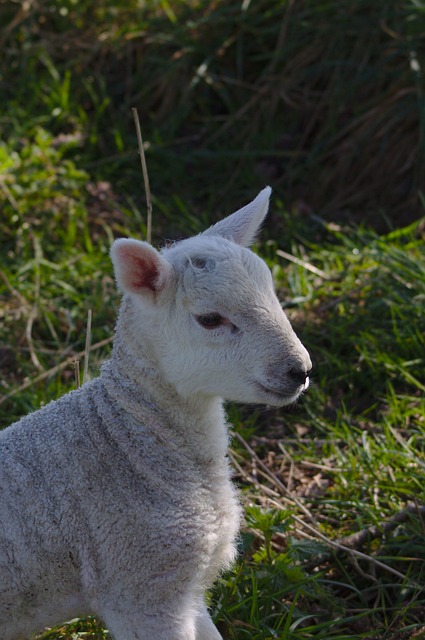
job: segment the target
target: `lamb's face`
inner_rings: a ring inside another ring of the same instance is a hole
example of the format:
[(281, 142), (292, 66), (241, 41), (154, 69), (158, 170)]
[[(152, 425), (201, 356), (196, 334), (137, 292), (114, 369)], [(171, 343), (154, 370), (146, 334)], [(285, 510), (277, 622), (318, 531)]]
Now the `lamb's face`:
[(218, 396), (234, 401), (280, 405), (291, 403), (308, 387), (308, 375), (311, 365), (309, 355), (295, 334), (276, 297), (270, 272), (266, 264), (251, 251), (223, 238), (211, 236), (200, 236), (180, 243), (162, 254), (172, 265), (174, 275), (173, 295), (163, 292), (164, 303), (159, 306), (162, 316), (158, 321), (157, 349), (164, 375), (183, 396), (196, 393)]
[(138, 339), (150, 342), (145, 347), (155, 357), (164, 377), (184, 396), (203, 394), (235, 401), (281, 405), (292, 403), (308, 387), (311, 362), (307, 352), (293, 331), (276, 297), (270, 272), (265, 263), (246, 247), (250, 245), (267, 212), (270, 190), (266, 187), (251, 203), (218, 223), (202, 234), (179, 243), (159, 253), (147, 243), (124, 239), (115, 241), (111, 250), (117, 281), (123, 292), (132, 297), (136, 312), (131, 316), (135, 326), (127, 327), (137, 353)]

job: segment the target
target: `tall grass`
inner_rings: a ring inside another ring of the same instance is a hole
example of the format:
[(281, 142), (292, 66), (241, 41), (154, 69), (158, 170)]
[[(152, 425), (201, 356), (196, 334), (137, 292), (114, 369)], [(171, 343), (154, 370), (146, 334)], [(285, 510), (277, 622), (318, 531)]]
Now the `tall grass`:
[[(108, 354), (118, 301), (107, 251), (114, 236), (147, 237), (143, 187), (131, 106), (139, 108), (153, 198), (154, 238), (159, 242), (195, 233), (250, 198), (267, 181), (274, 187), (272, 208), (258, 250), (270, 265), (285, 309), (313, 357), (313, 385), (299, 404), (288, 412), (228, 406), (235, 431), (231, 455), (247, 514), (236, 567), (221, 579), (210, 595), (211, 610), (225, 639), (405, 640), (424, 637), (425, 585), (425, 378), (425, 221), (419, 193), (423, 180), (423, 54), (424, 10), (420, 2), (277, 2), (121, 2), (1, 3), (0, 88), (2, 95), (0, 158), (0, 417), (1, 427), (76, 386), (76, 368), (82, 368), (88, 309), (93, 310), (91, 374)], [(45, 632), (43, 640), (109, 637), (97, 621), (90, 619)]]
[[(342, 1), (338, 3), (284, 0), (216, 3), (207, 0), (171, 3), (129, 0), (119, 3), (99, 1), (79, 3), (60, 0), (24, 5), (19, 12), (12, 1), (1, 4), (0, 15), (4, 24), (1, 70), (4, 111), (1, 119), (5, 129), (28, 126), (27, 113), (54, 132), (72, 132), (85, 138), (84, 163), (103, 176), (113, 176), (115, 185), (140, 181), (137, 164), (127, 155), (135, 141), (130, 107), (138, 106), (145, 138), (149, 144), (153, 191), (170, 196), (179, 192), (189, 171), (198, 188), (184, 191), (199, 207), (209, 201), (216, 207), (232, 185), (236, 203), (241, 190), (246, 193), (253, 181), (272, 182), (291, 207), (320, 209), (326, 217), (336, 215), (384, 224), (385, 216), (397, 216), (405, 223), (416, 218), (421, 210), (419, 195), (424, 178), (424, 115), (423, 50), (424, 17), (422, 3), (411, 0)], [(222, 176), (212, 195), (209, 190), (207, 174)], [(27, 81), (16, 83), (17, 73)]]

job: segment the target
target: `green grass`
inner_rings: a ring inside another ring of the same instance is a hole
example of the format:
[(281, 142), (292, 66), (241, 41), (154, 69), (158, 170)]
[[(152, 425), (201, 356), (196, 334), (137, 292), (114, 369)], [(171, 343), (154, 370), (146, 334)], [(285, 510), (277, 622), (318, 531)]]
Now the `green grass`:
[[(231, 454), (247, 513), (236, 567), (220, 579), (209, 597), (214, 618), (225, 639), (409, 640), (425, 637), (425, 221), (420, 189), (423, 179), (423, 85), (415, 64), (424, 65), (419, 43), (425, 27), (424, 8), (420, 2), (253, 2), (249, 3), (175, 2), (63, 2), (30, 4), (19, 13), (14, 2), (1, 4), (0, 87), (3, 97), (0, 119), (0, 423), (1, 427), (76, 386), (75, 366), (82, 370), (88, 310), (93, 311), (90, 362), (92, 376), (109, 351), (118, 300), (108, 254), (114, 236), (146, 237), (144, 195), (131, 107), (139, 107), (153, 197), (155, 243), (198, 232), (254, 195), (268, 181), (275, 189), (270, 214), (257, 250), (268, 261), (286, 311), (314, 360), (312, 386), (296, 407), (286, 411), (228, 406), (236, 433)], [(97, 620), (78, 621), (40, 636), (45, 640), (107, 639)], [(368, 529), (372, 535), (354, 543), (351, 535)]]

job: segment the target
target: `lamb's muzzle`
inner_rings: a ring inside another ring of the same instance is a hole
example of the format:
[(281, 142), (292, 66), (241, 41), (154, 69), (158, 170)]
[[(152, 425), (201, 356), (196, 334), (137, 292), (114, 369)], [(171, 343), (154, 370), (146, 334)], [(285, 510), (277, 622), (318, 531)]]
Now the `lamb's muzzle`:
[(110, 250), (117, 282), (123, 293), (111, 358), (103, 364), (99, 377), (0, 432), (0, 640), (26, 640), (42, 628), (78, 616), (95, 615), (101, 617), (115, 640), (221, 640), (204, 603), (204, 592), (234, 559), (241, 514), (238, 497), (233, 486), (227, 457), (228, 429), (223, 409), (223, 399), (280, 406), (295, 402), (308, 387), (311, 365), (308, 353), (295, 334), (276, 297), (269, 268), (249, 248), (267, 212), (271, 188), (264, 189), (251, 203), (202, 233), (157, 252), (150, 244), (131, 239), (117, 239)]

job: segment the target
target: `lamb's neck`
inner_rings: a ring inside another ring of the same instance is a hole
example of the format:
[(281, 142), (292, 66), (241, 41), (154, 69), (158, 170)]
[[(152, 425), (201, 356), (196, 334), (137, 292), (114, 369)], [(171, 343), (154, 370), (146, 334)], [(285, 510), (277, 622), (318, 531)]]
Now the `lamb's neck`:
[(228, 445), (227, 426), (222, 399), (199, 394), (187, 397), (180, 396), (174, 387), (166, 381), (154, 359), (147, 353), (142, 353), (139, 344), (136, 352), (131, 342), (126, 342), (118, 335), (115, 340), (112, 356), (102, 367), (101, 375), (106, 390), (111, 399), (122, 411), (132, 415), (140, 424), (145, 424), (148, 416), (152, 417), (150, 422), (168, 433), (169, 437), (178, 440), (180, 444), (204, 461), (223, 458), (226, 453)]

